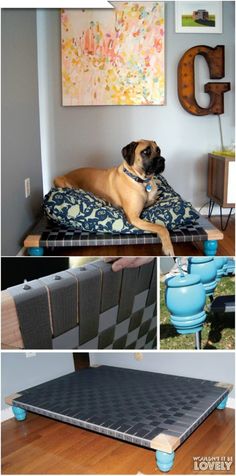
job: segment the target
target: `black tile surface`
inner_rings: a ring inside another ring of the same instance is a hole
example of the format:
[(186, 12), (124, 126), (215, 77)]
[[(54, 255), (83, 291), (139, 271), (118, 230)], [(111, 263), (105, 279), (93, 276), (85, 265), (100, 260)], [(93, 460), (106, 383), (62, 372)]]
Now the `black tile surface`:
[(146, 335), (148, 331), (150, 326), (151, 321), (149, 320), (147, 321), (145, 321), (140, 327), (138, 337), (141, 337), (145, 335), (145, 333)]
[(98, 269), (99, 269), (102, 275), (102, 283), (101, 300), (100, 311), (103, 312), (115, 306), (119, 303), (120, 294), (120, 290), (122, 279), (122, 271), (116, 272), (111, 273), (111, 265), (102, 261), (100, 261), (91, 265)]
[(131, 315), (133, 306), (134, 298), (136, 293), (136, 289), (139, 271), (139, 268), (127, 268), (123, 270), (123, 277), (121, 285), (120, 298), (119, 302), (118, 323), (126, 319)]
[(114, 340), (114, 335), (115, 327), (113, 326), (100, 333), (99, 338), (99, 348), (103, 349), (111, 345), (113, 345), (112, 344)]
[(85, 428), (144, 446), (150, 447), (152, 439), (161, 433), (172, 435), (179, 437), (181, 444), (218, 405), (228, 393), (228, 389), (215, 386), (216, 382), (192, 378), (126, 369), (115, 367), (102, 366), (97, 368), (84, 369), (79, 372), (75, 372), (26, 390), (20, 391), (21, 397), (14, 400), (15, 404), (28, 410)]
[(41, 284), (45, 285), (49, 296), (51, 314), (53, 322), (53, 331), (55, 337), (64, 333), (76, 326), (78, 317), (77, 300), (77, 284), (75, 278), (71, 274), (66, 271), (61, 272), (48, 276), (43, 277), (39, 280)]
[(146, 284), (147, 282), (151, 282), (152, 272), (152, 270), (148, 263), (145, 265), (141, 266), (139, 269), (139, 274), (138, 278), (139, 284), (138, 282), (137, 292), (139, 293), (147, 289)]
[(143, 309), (136, 311), (132, 316), (130, 320), (129, 329), (129, 331), (131, 331), (135, 329), (140, 326), (143, 314)]
[(124, 336), (114, 341), (113, 345), (113, 349), (124, 349), (126, 344), (126, 336)]
[[(32, 230), (30, 236), (40, 235), (39, 246), (46, 247), (63, 247), (96, 246), (140, 244), (153, 244), (160, 243), (160, 239), (158, 235), (151, 233), (125, 234), (93, 233), (80, 232), (77, 230), (63, 228), (49, 221), (44, 215)], [(172, 242), (184, 242), (203, 241), (209, 239), (206, 230), (215, 229), (215, 228), (208, 220), (201, 216), (200, 217), (197, 223), (180, 227), (170, 231), (170, 234)], [(68, 231), (70, 233), (70, 237), (68, 240)]]
[(156, 298), (157, 280), (157, 273), (153, 270), (151, 279), (150, 286), (147, 298), (146, 303), (147, 306), (151, 304), (156, 302)]
[(101, 289), (102, 283), (102, 279), (100, 271), (89, 265), (79, 268), (73, 268), (69, 271), (73, 273), (78, 281), (78, 306), (80, 330), (79, 335), (79, 345), (83, 344), (97, 336), (99, 323), (98, 318), (100, 310)]
[[(156, 276), (157, 272), (156, 259), (153, 259), (142, 271), (142, 267), (126, 269), (117, 273), (113, 272), (110, 264), (100, 261), (77, 268), (72, 268), (57, 274), (44, 277), (34, 281), (35, 290), (29, 281), (28, 285), (32, 287), (27, 291), (22, 290), (23, 285), (7, 289), (15, 301), (16, 309), (20, 322), (23, 339), (27, 344), (27, 348), (69, 348), (70, 342), (74, 343), (71, 348), (102, 349), (111, 348), (122, 348), (153, 349), (157, 326), (155, 305), (157, 301), (157, 289)], [(78, 332), (73, 334), (69, 332), (78, 325)], [(76, 334), (79, 338), (76, 346), (75, 339)], [(46, 342), (39, 346), (43, 338)]]

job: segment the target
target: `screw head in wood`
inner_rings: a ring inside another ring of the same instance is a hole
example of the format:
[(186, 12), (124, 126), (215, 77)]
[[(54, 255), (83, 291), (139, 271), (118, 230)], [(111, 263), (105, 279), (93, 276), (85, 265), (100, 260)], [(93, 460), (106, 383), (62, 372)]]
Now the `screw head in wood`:
[(31, 285), (30, 287), (28, 284), (24, 284), (23, 288), (24, 290), (28, 290), (31, 289)]

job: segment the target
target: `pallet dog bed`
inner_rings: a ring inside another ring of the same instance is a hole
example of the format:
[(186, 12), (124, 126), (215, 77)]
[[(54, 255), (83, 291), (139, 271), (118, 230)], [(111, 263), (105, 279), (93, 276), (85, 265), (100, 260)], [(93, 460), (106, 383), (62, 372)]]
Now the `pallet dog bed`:
[[(63, 227), (56, 224), (50, 221), (43, 215), (24, 241), (24, 246), (27, 250), (28, 254), (32, 256), (40, 256), (44, 254), (45, 248), (82, 247), (97, 246), (155, 244), (160, 244), (159, 236), (151, 233), (130, 234), (108, 233), (90, 233)], [(218, 241), (223, 239), (223, 233), (216, 228), (212, 223), (201, 215), (199, 219), (196, 223), (179, 227), (174, 230), (170, 231), (170, 235), (172, 243), (191, 242), (197, 242), (202, 241), (204, 244), (204, 251), (206, 255), (215, 255), (217, 250)]]
[(6, 403), (13, 406), (13, 411), (17, 420), (25, 420), (27, 410), (67, 423), (142, 446), (156, 450), (156, 459), (158, 468), (163, 471), (169, 471), (174, 464), (174, 450), (187, 439), (190, 434), (201, 424), (214, 409), (224, 409), (232, 385), (213, 381), (127, 369), (115, 367), (102, 366), (97, 368), (91, 368), (72, 373), (56, 379), (19, 392), (6, 398)]
[(156, 347), (156, 338), (157, 320), (156, 316), (157, 296), (157, 279), (156, 258), (152, 262), (137, 268), (125, 269), (116, 273), (112, 271), (111, 264), (99, 260), (79, 268), (74, 268), (9, 288), (2, 292), (2, 347), (7, 348), (13, 347), (31, 349), (125, 349), (151, 349)]

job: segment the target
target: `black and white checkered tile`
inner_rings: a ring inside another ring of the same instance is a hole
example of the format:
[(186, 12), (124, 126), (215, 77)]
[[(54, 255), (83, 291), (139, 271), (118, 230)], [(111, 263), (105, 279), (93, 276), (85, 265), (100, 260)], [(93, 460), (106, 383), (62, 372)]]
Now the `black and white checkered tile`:
[(156, 316), (155, 303), (145, 308), (145, 302), (148, 291), (146, 291), (136, 296), (135, 299), (143, 299), (143, 302), (140, 308), (135, 311), (136, 306), (134, 306), (132, 313), (128, 318), (117, 324), (118, 306), (112, 308), (99, 315), (99, 320), (98, 335), (93, 339), (80, 346), (81, 349), (89, 349), (93, 348), (104, 349), (119, 349), (123, 348), (132, 349), (141, 349), (145, 348), (150, 349), (154, 347), (156, 343), (156, 336), (157, 320)]
[(111, 269), (111, 265), (102, 261), (97, 261), (80, 268), (72, 269), (29, 282), (25, 285), (14, 286), (8, 290), (14, 300), (22, 336), (25, 348), (82, 349), (149, 349), (156, 348), (157, 310), (157, 295), (156, 258), (152, 262), (139, 268), (129, 269), (114, 273)]
[[(147, 232), (136, 234), (122, 234), (96, 233), (82, 232), (69, 228), (63, 228), (51, 222), (50, 223), (44, 215), (29, 236), (40, 235), (39, 246), (47, 248), (62, 247), (98, 246), (123, 245), (146, 244), (156, 244), (160, 243), (159, 235)], [(206, 218), (200, 216), (199, 221), (193, 224), (182, 226), (170, 231), (170, 234), (172, 242), (184, 242), (203, 241), (208, 239), (207, 230), (215, 228)]]
[(112, 367), (102, 366), (100, 367), (87, 369), (67, 375), (26, 390), (17, 392), (22, 395), (14, 400), (15, 404), (30, 411), (35, 412), (65, 422), (108, 435), (143, 446), (150, 447), (153, 439), (161, 433), (177, 437), (181, 443), (195, 430), (229, 393), (229, 388), (218, 386), (216, 382), (186, 377)]

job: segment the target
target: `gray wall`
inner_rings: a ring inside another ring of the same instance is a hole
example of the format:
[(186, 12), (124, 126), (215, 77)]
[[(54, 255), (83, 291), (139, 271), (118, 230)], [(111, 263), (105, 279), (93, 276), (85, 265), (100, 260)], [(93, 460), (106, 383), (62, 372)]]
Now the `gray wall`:
[[(118, 353), (119, 352), (105, 353), (99, 352), (90, 354), (90, 364), (106, 365), (150, 371), (205, 379), (220, 381), (234, 384), (235, 366), (234, 353), (224, 352), (205, 352), (200, 352), (142, 352), (143, 358), (140, 362), (135, 359), (135, 353), (128, 352)], [(229, 396), (235, 397), (235, 389)]]
[[(135, 360), (135, 353), (131, 352), (99, 352), (90, 354), (90, 361), (91, 365), (106, 365), (165, 373), (221, 381), (234, 384), (234, 354), (227, 352), (163, 352), (142, 352), (143, 360), (139, 361)], [(36, 353), (35, 357), (26, 358), (25, 352), (18, 352), (14, 353), (4, 352), (2, 355), (2, 394), (1, 409), (8, 407), (4, 402), (4, 398), (8, 395), (69, 373), (74, 371), (74, 367), (72, 353), (62, 353), (56, 352)], [(229, 396), (234, 397), (234, 390)]]
[[(152, 138), (157, 140), (167, 161), (166, 177), (178, 192), (182, 193), (186, 199), (191, 200), (196, 207), (200, 206), (206, 202), (207, 167), (207, 153), (220, 145), (218, 118), (214, 116), (197, 117), (189, 114), (181, 106), (177, 97), (177, 65), (184, 52), (189, 48), (198, 44), (213, 46), (223, 43), (226, 47), (225, 80), (232, 82), (232, 91), (225, 94), (225, 113), (222, 117), (222, 122), (225, 144), (230, 144), (234, 136), (234, 78), (234, 1), (223, 2), (223, 34), (176, 34), (174, 30), (174, 2), (166, 2), (166, 105), (161, 107), (149, 106), (138, 107), (134, 106), (74, 107), (61, 107), (60, 37), (60, 19), (58, 10), (39, 10), (37, 14), (39, 58), (39, 70), (41, 99), (42, 149), (44, 153), (44, 189), (46, 193), (51, 185), (54, 176), (81, 166), (109, 166), (119, 163), (121, 156), (120, 151), (123, 146), (132, 140), (143, 138)], [(198, 59), (197, 77), (200, 83), (197, 93), (203, 107), (208, 101), (208, 95), (203, 93), (203, 86), (209, 79), (205, 59)]]
[[(39, 211), (42, 200), (42, 179), (38, 101), (36, 23), (36, 10), (2, 9), (2, 205), (2, 255), (15, 255), (23, 245), (22, 240), (28, 229), (32, 226)], [(31, 180), (31, 197), (25, 199), (24, 188), (24, 180), (29, 176)]]
[[(220, 145), (218, 118), (214, 116), (202, 117), (192, 116), (182, 109), (177, 98), (177, 64), (184, 51), (199, 43), (210, 45), (226, 44), (226, 80), (232, 82), (232, 91), (225, 95), (225, 113), (222, 117), (224, 140), (225, 144), (230, 144), (234, 136), (234, 79), (234, 2), (223, 2), (223, 34), (175, 34), (174, 29), (174, 2), (166, 2), (166, 105), (161, 107), (152, 106), (65, 107), (61, 107), (60, 34), (59, 10), (3, 9), (2, 14), (2, 213), (2, 255), (15, 255), (22, 245), (23, 237), (34, 222), (39, 211), (42, 198), (42, 183), (40, 137), (38, 106), (38, 80), (39, 86), (40, 118), (44, 192), (50, 188), (54, 176), (80, 166), (109, 166), (119, 163), (121, 157), (120, 150), (129, 141), (143, 137), (156, 139), (162, 149), (163, 154), (167, 159), (166, 177), (177, 191), (181, 193), (197, 207), (206, 202), (207, 152)], [(208, 73), (204, 59), (198, 59), (197, 79), (201, 78), (201, 85), (197, 92), (201, 104), (206, 106), (208, 96), (203, 93), (203, 84), (208, 81)], [(28, 176), (31, 180), (31, 197), (26, 200), (24, 194), (24, 180)]]
[(4, 398), (9, 395), (52, 379), (56, 378), (74, 371), (74, 366), (72, 353), (58, 353), (54, 352), (50, 353), (37, 353), (35, 357), (26, 357), (24, 352), (11, 353), (2, 353), (2, 371), (1, 404), (2, 409), (10, 407), (4, 403)]

